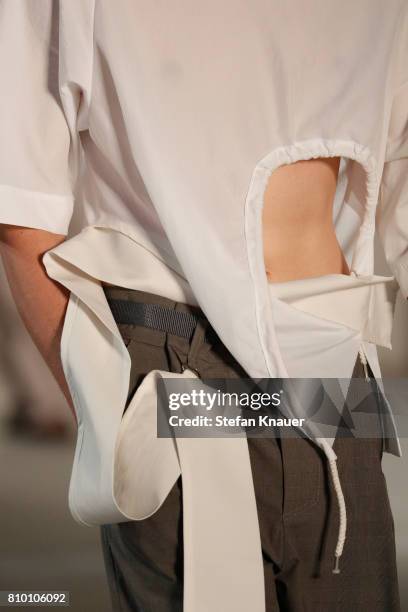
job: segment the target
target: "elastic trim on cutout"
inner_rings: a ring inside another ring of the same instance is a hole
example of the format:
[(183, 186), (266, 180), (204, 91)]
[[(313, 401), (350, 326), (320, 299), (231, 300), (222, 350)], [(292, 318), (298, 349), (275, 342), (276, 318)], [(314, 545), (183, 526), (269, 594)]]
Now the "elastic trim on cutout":
[(253, 171), (246, 198), (244, 213), (245, 218), (244, 227), (248, 261), (255, 296), (256, 318), (259, 339), (267, 369), (271, 377), (280, 376), (285, 377), (289, 376), (280, 351), (273, 323), (272, 305), (269, 297), (268, 284), (263, 258), (262, 217), (264, 195), (271, 173), (281, 166), (291, 164), (301, 160), (335, 157), (344, 157), (360, 163), (366, 174), (366, 197), (364, 217), (358, 235), (353, 258), (352, 269), (357, 269), (361, 273), (365, 272), (363, 262), (367, 253), (372, 254), (375, 229), (375, 216), (379, 187), (376, 162), (369, 149), (353, 141), (324, 139), (319, 138), (294, 143), (274, 149), (258, 161)]

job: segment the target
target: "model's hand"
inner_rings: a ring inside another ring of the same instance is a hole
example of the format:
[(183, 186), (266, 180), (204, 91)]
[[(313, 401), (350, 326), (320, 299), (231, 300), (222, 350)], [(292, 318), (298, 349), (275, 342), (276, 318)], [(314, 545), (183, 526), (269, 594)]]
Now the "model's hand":
[(66, 398), (76, 421), (74, 408), (62, 367), (60, 356), (60, 344), (63, 322), (70, 293), (61, 285), (48, 277), (42, 262), (42, 257), (44, 253), (65, 240), (65, 236), (59, 235), (36, 229), (0, 224), (0, 250), (9, 284), (20, 315), (32, 338), (56, 379)]

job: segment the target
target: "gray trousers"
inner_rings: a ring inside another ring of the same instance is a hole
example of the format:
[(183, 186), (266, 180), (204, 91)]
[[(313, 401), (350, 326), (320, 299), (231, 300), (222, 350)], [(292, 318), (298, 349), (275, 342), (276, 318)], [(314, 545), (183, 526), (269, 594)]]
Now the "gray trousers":
[[(314, 444), (302, 437), (279, 437), (275, 438), (248, 438), (248, 442), (262, 544), (267, 612), (400, 612), (393, 521), (384, 476), (381, 468), (382, 442), (380, 438), (371, 439), (337, 438), (334, 447), (348, 512), (348, 534), (341, 562), (342, 572), (338, 575), (333, 574), (333, 553), (337, 539), (338, 511), (324, 453)], [(183, 578), (182, 484), (180, 477), (159, 510), (148, 519), (101, 526), (100, 532), (105, 563), (114, 612), (182, 612)], [(175, 335), (141, 326), (120, 324), (119, 328), (131, 357), (131, 371), (128, 402), (147, 373), (155, 368), (179, 373), (188, 356), (203, 378), (225, 378), (248, 377), (215, 334), (213, 341), (194, 345), (194, 355), (191, 354), (191, 341)], [(106, 294), (113, 298), (159, 304), (172, 309), (193, 312), (205, 318), (200, 309), (140, 291), (106, 287)], [(364, 376), (362, 365), (357, 359), (352, 377)]]

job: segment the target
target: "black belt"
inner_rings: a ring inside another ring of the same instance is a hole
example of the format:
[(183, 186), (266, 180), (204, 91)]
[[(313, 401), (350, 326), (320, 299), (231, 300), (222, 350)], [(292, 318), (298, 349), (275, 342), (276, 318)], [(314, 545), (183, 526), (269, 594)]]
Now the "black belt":
[[(135, 301), (107, 298), (111, 310), (115, 321), (119, 324), (137, 325), (173, 334), (187, 339), (191, 338), (195, 328), (200, 320), (204, 320), (203, 318), (188, 312), (175, 310), (156, 304), (144, 303)], [(205, 342), (213, 342), (219, 339), (212, 327), (208, 325), (206, 330), (205, 337)]]

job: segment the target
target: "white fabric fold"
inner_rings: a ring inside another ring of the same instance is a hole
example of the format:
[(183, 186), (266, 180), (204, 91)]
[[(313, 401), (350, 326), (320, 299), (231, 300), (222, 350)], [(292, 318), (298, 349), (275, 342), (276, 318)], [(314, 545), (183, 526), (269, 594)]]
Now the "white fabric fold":
[[(402, 454), (393, 413), (383, 388), (376, 346), (391, 348), (391, 336), (398, 285), (394, 278), (375, 275), (352, 275), (333, 274), (278, 283), (268, 283), (276, 333), (285, 367), (290, 377), (296, 379), (313, 379), (318, 373), (329, 396), (333, 393), (329, 385), (325, 386), (324, 379), (338, 378), (344, 398), (346, 396), (355, 361), (362, 347), (384, 398), (384, 429), (387, 435), (384, 439), (384, 450), (398, 456)], [(312, 435), (319, 444), (319, 434), (314, 424), (309, 424), (305, 433)], [(295, 392), (292, 404), (296, 409), (296, 416), (302, 416), (302, 405), (297, 405)], [(334, 444), (334, 437), (326, 438), (326, 443)]]
[[(116, 267), (99, 269), (93, 253), (102, 251), (110, 231), (98, 232), (92, 230), (78, 238), (63, 243), (43, 256), (48, 275), (60, 282), (71, 291), (61, 342), (61, 354), (64, 370), (73, 399), (78, 421), (78, 434), (69, 490), (69, 507), (76, 521), (90, 525), (145, 519), (158, 510), (180, 474), (183, 482), (184, 558), (184, 612), (265, 612), (262, 554), (255, 497), (246, 438), (157, 438), (157, 385), (159, 378), (179, 378), (196, 381), (195, 373), (187, 369), (181, 374), (154, 370), (147, 374), (124, 412), (129, 382), (130, 358), (110, 309), (100, 282), (102, 271), (108, 269), (109, 281), (120, 286), (127, 286), (126, 276), (133, 262), (135, 244), (129, 238), (129, 251), (121, 241), (121, 257)], [(289, 312), (294, 319), (288, 324), (298, 324), (303, 334), (312, 321), (321, 326), (332, 325), (331, 333), (319, 335), (337, 350), (342, 346), (348, 364), (363, 341), (388, 344), (393, 298), (383, 287), (393, 288), (392, 278), (371, 277), (334, 279), (322, 277), (280, 286), (271, 289), (273, 315), (283, 356), (292, 358), (290, 376), (299, 377), (299, 370), (293, 369), (293, 349), (284, 343), (297, 334), (284, 334)], [(375, 303), (369, 325), (363, 318), (368, 303)], [(174, 287), (174, 272), (167, 282), (163, 289)], [(316, 443), (324, 446), (334, 441), (316, 438)], [(359, 295), (356, 309), (350, 298)], [(319, 348), (318, 335), (313, 343), (314, 349)], [(340, 342), (334, 343), (334, 328)], [(165, 268), (160, 271), (165, 282)]]
[(362, 337), (365, 341), (391, 348), (391, 336), (398, 285), (394, 277), (387, 277), (376, 275), (355, 275), (330, 274), (322, 277), (314, 277), (278, 283), (269, 283), (271, 294), (300, 310), (329, 321), (334, 321), (362, 333)]
[(246, 438), (157, 438), (157, 378), (175, 378), (197, 380), (196, 374), (187, 368), (182, 374), (153, 370), (146, 375), (123, 414), (128, 389), (130, 359), (99, 281), (61, 256), (62, 250), (55, 249), (44, 258), (48, 274), (71, 290), (71, 295), (65, 318), (61, 346), (63, 367), (73, 399), (78, 421), (78, 434), (69, 490), (69, 505), (71, 513), (78, 522), (90, 525), (145, 519), (159, 509), (180, 474), (183, 481), (184, 573), (184, 612), (248, 612), (265, 612), (265, 603), (262, 555), (254, 489)]
[(114, 475), (114, 498), (122, 512), (134, 520), (141, 520), (153, 514), (162, 504), (180, 474), (183, 482), (184, 594), (184, 611), (189, 612), (207, 612), (211, 610), (246, 612), (250, 609), (259, 612), (264, 611), (263, 568), (255, 497), (246, 438), (157, 438), (157, 378), (184, 378), (186, 392), (194, 386), (195, 374), (187, 369), (181, 374), (154, 370), (147, 374), (134, 396), (122, 419), (116, 440)]

